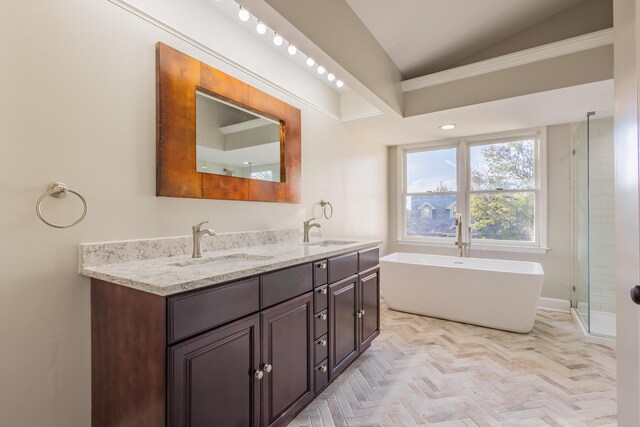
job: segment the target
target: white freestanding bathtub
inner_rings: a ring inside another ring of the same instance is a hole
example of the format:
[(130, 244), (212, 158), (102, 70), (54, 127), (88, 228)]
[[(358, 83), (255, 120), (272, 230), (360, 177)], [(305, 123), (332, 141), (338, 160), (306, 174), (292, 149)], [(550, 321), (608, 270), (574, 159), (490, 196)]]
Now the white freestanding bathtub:
[(428, 316), (521, 333), (526, 333), (532, 330), (538, 302), (543, 285), (544, 273), (540, 264), (533, 262), (512, 261), (407, 253), (393, 253), (380, 259), (381, 276), (383, 280), (383, 297), (391, 309)]

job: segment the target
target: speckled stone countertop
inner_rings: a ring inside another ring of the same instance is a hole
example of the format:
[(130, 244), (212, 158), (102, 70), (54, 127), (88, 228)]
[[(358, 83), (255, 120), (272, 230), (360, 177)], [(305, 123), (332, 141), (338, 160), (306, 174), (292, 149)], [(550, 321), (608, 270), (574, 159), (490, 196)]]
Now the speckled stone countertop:
[(191, 258), (191, 236), (184, 237), (89, 244), (82, 244), (80, 250), (80, 274), (159, 295), (165, 296), (259, 274), (287, 267), (378, 246), (383, 242), (371, 240), (314, 238), (309, 244), (302, 243), (301, 234), (290, 229), (271, 232), (230, 233), (203, 238), (203, 250), (206, 239), (213, 242), (208, 245), (216, 247), (215, 239), (226, 242), (221, 248), (204, 252), (202, 258), (196, 259)]

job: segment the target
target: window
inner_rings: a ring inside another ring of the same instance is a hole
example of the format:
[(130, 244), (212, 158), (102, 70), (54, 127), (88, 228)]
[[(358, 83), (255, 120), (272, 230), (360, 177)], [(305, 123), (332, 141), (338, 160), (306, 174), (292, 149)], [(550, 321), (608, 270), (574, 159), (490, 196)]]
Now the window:
[(546, 244), (546, 221), (545, 166), (543, 162), (545, 150), (544, 129), (526, 132), (497, 135), (490, 138), (472, 139), (423, 146), (419, 148), (403, 147), (401, 159), (402, 187), (400, 204), (403, 208), (402, 222), (399, 226), (399, 239), (405, 241), (452, 244), (456, 237), (455, 217), (459, 212), (463, 218), (463, 239), (475, 245), (544, 248)]
[(455, 231), (454, 220), (449, 216), (448, 207), (456, 203), (457, 179), (457, 148), (451, 147), (434, 149), (411, 151), (405, 152), (406, 176), (406, 185), (407, 191), (404, 197), (405, 213), (405, 235), (413, 237), (446, 238), (455, 237)]

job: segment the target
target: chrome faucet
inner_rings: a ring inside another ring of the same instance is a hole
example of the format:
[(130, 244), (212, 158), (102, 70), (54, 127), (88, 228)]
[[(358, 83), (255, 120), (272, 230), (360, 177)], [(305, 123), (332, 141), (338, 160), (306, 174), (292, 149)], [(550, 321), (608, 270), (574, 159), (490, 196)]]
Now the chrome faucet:
[(304, 231), (304, 235), (303, 242), (305, 243), (309, 242), (309, 233), (310, 229), (314, 227), (321, 228), (321, 225), (317, 223), (312, 223), (315, 219), (316, 218), (312, 218), (307, 221), (303, 222)]
[(455, 225), (457, 229), (457, 234), (456, 245), (460, 251), (461, 257), (462, 255), (462, 249), (463, 245), (462, 238), (462, 225), (463, 221), (462, 214), (459, 213), (455, 215)]
[(201, 242), (202, 238), (205, 234), (213, 237), (216, 233), (213, 229), (201, 229), (202, 225), (208, 223), (208, 221), (204, 221), (192, 227), (193, 235), (193, 251), (192, 258), (202, 258), (201, 247)]
[[(470, 242), (463, 242), (462, 231), (463, 219), (462, 214), (455, 214), (455, 225), (457, 229), (457, 236), (455, 245), (456, 245), (459, 251), (459, 256), (462, 257), (469, 256), (469, 252)], [(469, 234), (470, 236), (470, 231)]]

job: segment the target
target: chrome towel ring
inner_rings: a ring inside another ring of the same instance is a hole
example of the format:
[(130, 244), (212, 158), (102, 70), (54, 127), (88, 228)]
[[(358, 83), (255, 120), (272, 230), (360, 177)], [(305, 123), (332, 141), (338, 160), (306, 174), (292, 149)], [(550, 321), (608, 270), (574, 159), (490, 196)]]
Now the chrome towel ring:
[[(333, 216), (333, 207), (330, 202), (323, 200), (321, 200), (320, 204), (323, 209), (323, 213), (324, 217), (328, 220), (329, 219)], [(330, 209), (330, 213), (328, 215), (327, 211), (327, 207), (331, 208)]]
[[(36, 207), (36, 211), (38, 218), (48, 225), (55, 228), (60, 228), (60, 229), (72, 227), (82, 221), (85, 217), (88, 211), (88, 205), (84, 197), (76, 191), (68, 188), (66, 184), (60, 182), (56, 182), (49, 185), (46, 192), (37, 200)], [(62, 225), (53, 223), (45, 219), (41, 211), (41, 206), (43, 201), (48, 195), (57, 198), (61, 198), (66, 197), (69, 192), (75, 195), (82, 201), (84, 208), (82, 215), (75, 221), (69, 224)]]

